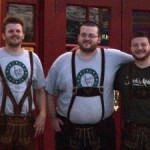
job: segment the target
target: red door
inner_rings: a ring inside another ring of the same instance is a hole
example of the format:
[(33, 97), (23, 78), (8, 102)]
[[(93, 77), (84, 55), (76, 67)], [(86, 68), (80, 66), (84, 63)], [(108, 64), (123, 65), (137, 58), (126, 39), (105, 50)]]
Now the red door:
[[(77, 33), (76, 26), (78, 26), (80, 22), (80, 21), (87, 20), (94, 20), (96, 17), (96, 21), (102, 20), (102, 24), (103, 32), (102, 36), (104, 41), (101, 46), (106, 46), (121, 49), (121, 1), (119, 0), (87, 0), (82, 0), (84, 1), (78, 0), (58, 0), (53, 3), (48, 0), (45, 0), (45, 26), (44, 35), (46, 40), (44, 42), (45, 47), (44, 52), (45, 50), (44, 60), (45, 58), (44, 64), (46, 71), (47, 71), (53, 62), (58, 56), (66, 51), (76, 44), (76, 37), (75, 37)], [(49, 150), (49, 149), (53, 150), (53, 136), (51, 128), (48, 124), (46, 130), (45, 135), (45, 146), (44, 144), (45, 150)], [(117, 124), (117, 129), (120, 129), (119, 124)], [(119, 118), (116, 114), (116, 120), (119, 120)], [(117, 142), (119, 139), (119, 131), (117, 134), (118, 135)], [(98, 19), (97, 17), (95, 14), (98, 14)]]

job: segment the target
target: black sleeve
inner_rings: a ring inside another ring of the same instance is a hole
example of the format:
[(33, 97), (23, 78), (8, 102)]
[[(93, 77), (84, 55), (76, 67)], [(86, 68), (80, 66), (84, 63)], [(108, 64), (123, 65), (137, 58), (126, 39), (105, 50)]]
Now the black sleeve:
[(122, 71), (123, 67), (124, 66), (121, 66), (116, 73), (114, 83), (114, 90), (119, 90), (121, 85), (121, 82), (122, 78), (121, 80), (122, 73), (123, 69)]
[(114, 82), (114, 90), (118, 90), (119, 89), (118, 84), (118, 71), (117, 71)]

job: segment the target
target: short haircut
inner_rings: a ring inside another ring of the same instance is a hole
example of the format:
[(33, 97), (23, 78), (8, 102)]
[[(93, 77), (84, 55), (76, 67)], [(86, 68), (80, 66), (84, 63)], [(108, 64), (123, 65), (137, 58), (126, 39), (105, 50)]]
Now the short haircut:
[(131, 45), (131, 40), (134, 38), (140, 37), (147, 38), (150, 44), (150, 38), (149, 34), (148, 34), (145, 32), (140, 31), (135, 33), (134, 33), (131, 38), (130, 43)]
[(2, 33), (5, 33), (7, 23), (8, 24), (20, 24), (22, 26), (23, 30), (24, 33), (24, 24), (23, 20), (18, 17), (12, 16), (7, 16), (4, 20), (2, 26)]
[(96, 23), (92, 21), (87, 21), (83, 22), (82, 24), (80, 24), (78, 32), (78, 34), (80, 34), (80, 30), (82, 26), (96, 27), (97, 27), (98, 31), (98, 35), (100, 36), (101, 35), (100, 31), (100, 27), (99, 24)]

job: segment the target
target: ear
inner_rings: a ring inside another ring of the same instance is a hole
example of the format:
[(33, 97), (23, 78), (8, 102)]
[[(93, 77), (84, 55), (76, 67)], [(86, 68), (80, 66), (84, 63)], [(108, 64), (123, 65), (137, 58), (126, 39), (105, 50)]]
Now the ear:
[(98, 41), (99, 45), (101, 42), (101, 36), (99, 36)]

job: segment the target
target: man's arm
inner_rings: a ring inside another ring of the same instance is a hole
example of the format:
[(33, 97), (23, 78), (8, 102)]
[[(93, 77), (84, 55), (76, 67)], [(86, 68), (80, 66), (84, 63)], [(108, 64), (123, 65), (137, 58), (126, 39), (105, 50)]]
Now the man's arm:
[(47, 104), (49, 117), (51, 124), (52, 127), (54, 131), (59, 132), (61, 131), (60, 125), (64, 125), (63, 124), (62, 120), (56, 117), (56, 105), (55, 101), (56, 97), (52, 95), (48, 94), (47, 95)]
[(36, 102), (38, 106), (39, 112), (39, 113), (36, 119), (34, 126), (36, 130), (35, 136), (36, 136), (44, 132), (44, 129), (46, 117), (46, 96), (44, 88), (39, 88), (41, 89), (37, 89), (35, 90), (36, 98)]

